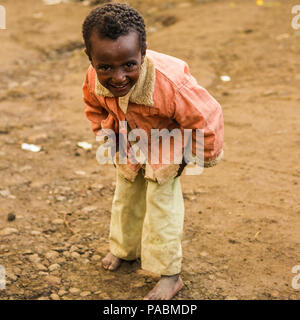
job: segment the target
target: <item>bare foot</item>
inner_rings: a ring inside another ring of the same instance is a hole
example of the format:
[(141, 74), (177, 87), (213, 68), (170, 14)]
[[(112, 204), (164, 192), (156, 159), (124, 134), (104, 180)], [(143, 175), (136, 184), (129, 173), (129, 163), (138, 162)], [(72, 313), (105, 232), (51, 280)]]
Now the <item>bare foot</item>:
[(121, 259), (115, 256), (111, 253), (109, 252), (103, 260), (102, 258), (102, 264), (105, 269), (113, 271), (117, 269), (120, 265), (121, 263)]
[(183, 282), (179, 275), (177, 274), (178, 275), (170, 276), (161, 276), (161, 278), (154, 288), (148, 293), (144, 299), (145, 300), (169, 300), (173, 298), (176, 294), (183, 286)]

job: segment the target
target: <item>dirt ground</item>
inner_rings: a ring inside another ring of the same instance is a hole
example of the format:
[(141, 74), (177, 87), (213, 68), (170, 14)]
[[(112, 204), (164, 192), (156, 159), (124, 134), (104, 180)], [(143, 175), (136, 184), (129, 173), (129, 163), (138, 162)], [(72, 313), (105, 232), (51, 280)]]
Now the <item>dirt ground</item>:
[[(298, 1), (265, 1), (265, 6), (258, 6), (255, 0), (213, 1), (137, 1), (128, 1), (143, 14), (147, 24), (149, 48), (178, 57), (188, 62), (192, 73), (222, 105), (225, 122), (225, 158), (218, 166), (205, 170), (201, 176), (183, 176), (181, 180), (185, 199), (185, 215), (182, 275), (185, 285), (175, 299), (300, 299), (300, 290), (292, 287), (293, 267), (300, 264), (300, 108), (300, 32), (291, 27), (291, 9)], [(7, 30), (0, 30), (0, 238), (0, 264), (6, 268), (6, 289), (0, 290), (0, 299), (142, 299), (160, 277), (140, 269), (139, 261), (123, 264), (117, 273), (107, 272), (101, 266), (101, 259), (107, 253), (111, 203), (115, 186), (115, 170), (112, 165), (102, 166), (97, 163), (95, 154), (98, 146), (88, 120), (84, 117), (81, 87), (89, 62), (82, 50), (81, 23), (91, 8), (80, 2), (47, 6), (40, 0), (0, 0), (7, 13)], [(36, 153), (20, 149), (22, 143), (32, 143), (43, 147)], [(92, 150), (85, 150), (76, 146), (80, 140), (94, 144)], [(224, 82), (219, 78), (223, 75), (229, 75), (232, 81)]]

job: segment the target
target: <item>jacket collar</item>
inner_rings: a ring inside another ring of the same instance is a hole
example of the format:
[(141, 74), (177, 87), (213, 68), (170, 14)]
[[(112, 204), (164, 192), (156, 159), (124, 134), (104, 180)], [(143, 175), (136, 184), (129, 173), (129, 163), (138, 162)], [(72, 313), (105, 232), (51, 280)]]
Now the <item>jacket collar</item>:
[[(146, 56), (143, 63), (141, 67), (139, 78), (135, 85), (134, 85), (126, 96), (120, 97), (118, 99), (120, 107), (124, 113), (126, 113), (129, 101), (133, 103), (152, 107), (154, 104), (153, 97), (155, 81), (155, 68), (154, 63), (150, 57)], [(96, 78), (95, 87), (95, 93), (100, 96), (109, 97), (114, 98), (113, 94), (107, 89), (99, 82), (98, 78)]]

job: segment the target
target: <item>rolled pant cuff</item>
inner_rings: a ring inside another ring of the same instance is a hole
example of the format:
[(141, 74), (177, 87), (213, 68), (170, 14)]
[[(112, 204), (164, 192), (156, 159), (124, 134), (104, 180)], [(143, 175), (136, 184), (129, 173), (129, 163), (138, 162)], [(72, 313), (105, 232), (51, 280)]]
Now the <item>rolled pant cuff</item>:
[(142, 260), (142, 264), (141, 268), (146, 271), (157, 274), (161, 276), (162, 275), (170, 276), (178, 274), (181, 272), (181, 265), (177, 267), (167, 268), (169, 269), (161, 268), (156, 268), (152, 266), (154, 265), (145, 264)]
[(112, 245), (110, 245), (110, 252), (115, 256), (123, 260), (130, 261), (136, 260), (136, 259), (140, 257), (140, 255), (134, 254), (130, 254), (123, 252), (125, 251), (120, 250), (114, 246)]

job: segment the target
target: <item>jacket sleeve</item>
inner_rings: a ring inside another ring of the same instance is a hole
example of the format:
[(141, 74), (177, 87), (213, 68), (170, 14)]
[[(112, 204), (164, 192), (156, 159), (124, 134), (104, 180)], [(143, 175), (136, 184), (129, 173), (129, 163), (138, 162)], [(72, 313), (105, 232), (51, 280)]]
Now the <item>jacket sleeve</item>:
[[(192, 129), (192, 150), (193, 156), (197, 155), (196, 150), (196, 146), (202, 148), (202, 161), (204, 161), (204, 167), (210, 167), (216, 165), (219, 160), (223, 157), (224, 124), (221, 106), (219, 104), (207, 91), (198, 84), (194, 77), (186, 74), (186, 80), (183, 86), (175, 93), (174, 106), (174, 112), (173, 117), (178, 122), (182, 129)], [(203, 139), (196, 139), (196, 129), (200, 129), (203, 133)]]
[(101, 129), (110, 129), (115, 131), (116, 127), (116, 123), (114, 118), (106, 109), (102, 107), (99, 101), (96, 97), (94, 91), (91, 86), (94, 84), (95, 80), (91, 79), (91, 70), (89, 69), (86, 76), (83, 86), (83, 99), (85, 103), (85, 107), (84, 111), (87, 118), (91, 121), (92, 129), (95, 135), (101, 134)]

